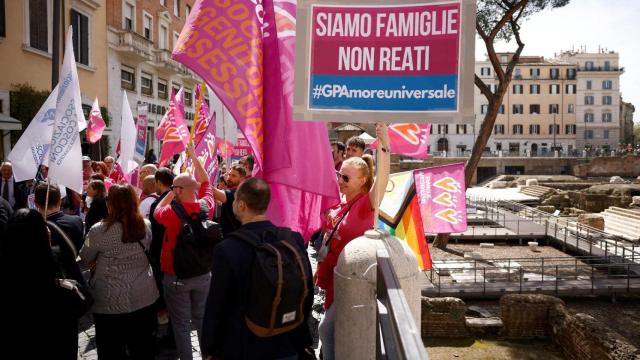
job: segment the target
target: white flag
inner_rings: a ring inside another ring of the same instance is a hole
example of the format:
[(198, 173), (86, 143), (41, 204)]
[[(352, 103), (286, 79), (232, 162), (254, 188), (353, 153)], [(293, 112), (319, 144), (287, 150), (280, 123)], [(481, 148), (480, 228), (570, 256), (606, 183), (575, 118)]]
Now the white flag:
[(67, 187), (79, 193), (83, 193), (82, 156), (79, 132), (86, 128), (86, 123), (82, 109), (80, 88), (78, 79), (75, 59), (73, 51), (72, 27), (69, 26), (67, 37), (63, 64), (60, 78), (56, 109), (51, 141), (51, 146), (49, 150), (49, 167), (48, 178), (59, 185)]
[(136, 138), (136, 128), (130, 106), (126, 95), (126, 91), (123, 89), (122, 116), (120, 138), (120, 156), (117, 161), (120, 165), (125, 175), (131, 173), (138, 165), (136, 161), (134, 161), (134, 157)]
[(38, 112), (32, 120), (8, 156), (13, 166), (13, 173), (16, 181), (22, 181), (34, 179), (39, 165), (46, 164), (45, 156), (49, 148), (51, 140), (53, 125), (55, 117), (58, 86), (56, 86)]

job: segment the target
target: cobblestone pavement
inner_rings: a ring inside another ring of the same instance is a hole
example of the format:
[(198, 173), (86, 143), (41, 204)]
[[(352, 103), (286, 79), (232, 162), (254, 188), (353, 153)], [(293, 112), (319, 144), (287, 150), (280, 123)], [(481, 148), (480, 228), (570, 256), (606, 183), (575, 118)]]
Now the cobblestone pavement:
[[(79, 351), (78, 360), (98, 360), (95, 339), (95, 329), (90, 313), (80, 320), (79, 329)], [(324, 314), (324, 310), (322, 306), (324, 302), (324, 292), (316, 288), (314, 292), (314, 302), (312, 310), (312, 317), (309, 321), (309, 325), (312, 330), (312, 334), (314, 339), (314, 347), (318, 354), (318, 335), (317, 331), (318, 325)], [(159, 344), (156, 360), (172, 360), (176, 359), (175, 350), (165, 345)], [(193, 347), (193, 356), (194, 360), (202, 360), (201, 356), (196, 332), (192, 331), (191, 335)], [(311, 265), (314, 273), (317, 265), (316, 252), (310, 246), (309, 254)], [(166, 326), (160, 328), (158, 336), (164, 336), (167, 331)]]

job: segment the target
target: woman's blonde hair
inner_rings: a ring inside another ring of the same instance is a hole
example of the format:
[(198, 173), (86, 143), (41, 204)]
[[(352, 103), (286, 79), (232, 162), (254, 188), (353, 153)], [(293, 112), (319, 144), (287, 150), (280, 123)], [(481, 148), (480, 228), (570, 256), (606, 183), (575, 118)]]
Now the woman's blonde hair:
[(373, 185), (374, 179), (374, 172), (373, 157), (370, 155), (366, 154), (361, 157), (352, 157), (347, 159), (343, 162), (343, 166), (351, 166), (355, 167), (366, 180), (363, 186), (366, 192), (370, 191)]

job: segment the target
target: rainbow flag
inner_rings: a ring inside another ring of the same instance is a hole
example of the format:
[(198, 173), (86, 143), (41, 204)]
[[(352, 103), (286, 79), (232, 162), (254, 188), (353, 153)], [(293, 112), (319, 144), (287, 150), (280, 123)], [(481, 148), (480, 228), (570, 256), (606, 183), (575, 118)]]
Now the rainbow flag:
[(425, 235), (423, 229), (423, 225), (419, 206), (416, 195), (412, 171), (391, 174), (389, 179), (392, 189), (386, 192), (384, 197), (380, 206), (380, 214), (378, 220), (379, 228), (387, 230), (391, 234), (402, 240), (404, 240), (413, 251), (417, 259), (419, 267), (423, 270), (429, 270), (432, 266), (431, 258)]

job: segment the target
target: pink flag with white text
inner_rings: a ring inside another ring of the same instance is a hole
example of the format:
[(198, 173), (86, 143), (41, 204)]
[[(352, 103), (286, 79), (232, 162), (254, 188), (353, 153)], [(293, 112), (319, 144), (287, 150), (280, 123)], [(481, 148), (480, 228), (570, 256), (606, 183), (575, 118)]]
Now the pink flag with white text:
[(442, 233), (452, 233), (463, 232), (467, 229), (466, 192), (464, 170), (464, 163), (446, 165), (414, 170), (413, 174), (417, 197), (425, 233), (433, 234)]
[[(389, 142), (390, 149), (392, 153), (419, 159), (426, 159), (428, 156), (428, 140), (431, 128), (431, 124), (426, 124), (422, 123), (418, 124), (412, 123), (396, 123), (388, 126)], [(373, 149), (377, 149), (377, 139), (369, 146)]]
[[(173, 54), (173, 58), (184, 64), (202, 77), (230, 111), (253, 149), (259, 169), (255, 175), (269, 182), (271, 190), (271, 201), (267, 216), (276, 224), (289, 227), (302, 233), (305, 238), (319, 228), (322, 210), (338, 202), (339, 195), (325, 123), (297, 122), (293, 119), (293, 108), (296, 12), (295, 3), (287, 0), (267, 0), (256, 6), (252, 0), (239, 0), (232, 2), (235, 12), (230, 12), (217, 2), (210, 0), (199, 0), (194, 5), (189, 21), (185, 26)], [(238, 43), (230, 43), (213, 36), (207, 26), (217, 22), (231, 24), (227, 27), (233, 30)], [(222, 52), (220, 63), (210, 61), (216, 52)], [(224, 71), (225, 76), (212, 76), (219, 71)]]
[(198, 109), (198, 113), (196, 114), (194, 122), (192, 126), (194, 127), (194, 138), (193, 143), (198, 144), (206, 133), (212, 131), (215, 135), (215, 126), (213, 129), (209, 129), (209, 125), (212, 120), (209, 114), (209, 108), (204, 98), (204, 94), (201, 94), (202, 88), (206, 85), (202, 84), (204, 85), (196, 87), (195, 95), (195, 99), (201, 102), (195, 107)]
[(156, 133), (162, 129), (162, 144), (159, 163), (163, 167), (172, 156), (185, 150), (189, 137), (189, 130), (186, 123), (184, 111), (184, 97), (181, 95), (182, 89), (170, 99), (169, 107), (165, 116), (166, 117), (160, 125)]
[(97, 97), (96, 97), (92, 106), (89, 117), (86, 132), (86, 137), (88, 142), (92, 144), (97, 142), (101, 137), (106, 125), (102, 117), (99, 106)]

